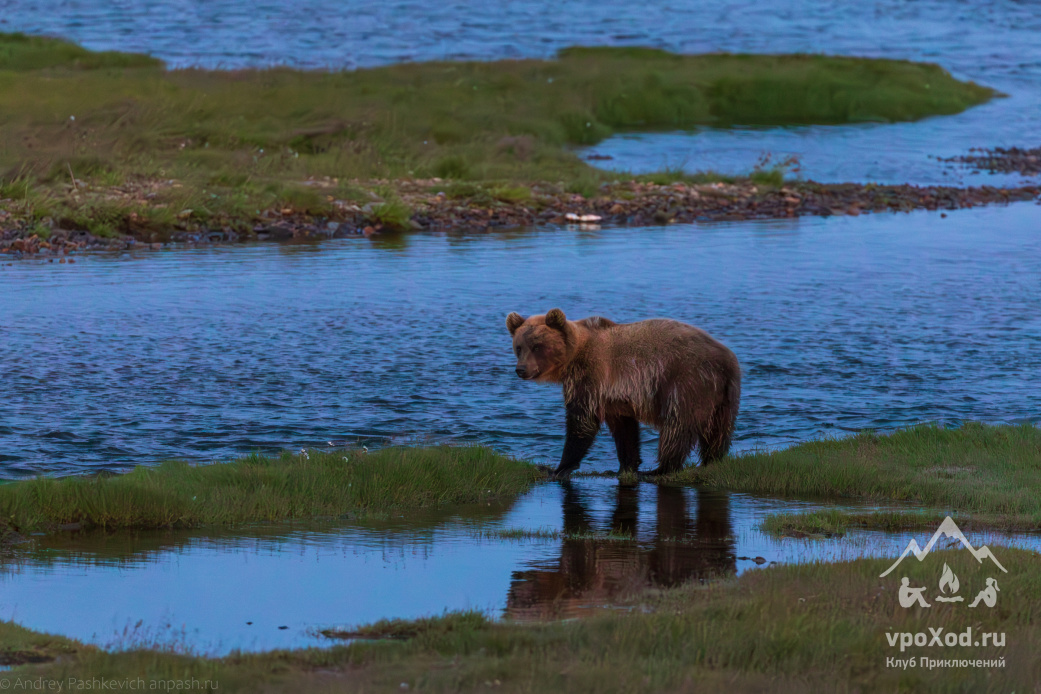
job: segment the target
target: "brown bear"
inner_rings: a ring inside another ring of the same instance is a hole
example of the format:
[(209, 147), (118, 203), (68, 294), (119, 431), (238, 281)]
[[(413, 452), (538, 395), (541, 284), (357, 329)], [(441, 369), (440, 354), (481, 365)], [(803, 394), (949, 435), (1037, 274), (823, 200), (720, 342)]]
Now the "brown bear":
[(526, 319), (512, 312), (506, 318), (517, 360), (516, 373), (520, 378), (545, 383), (562, 383), (566, 412), (566, 437), (562, 458), (553, 475), (561, 478), (579, 467), (605, 420), (614, 438), (621, 471), (637, 471), (640, 465), (639, 422), (659, 429), (658, 467), (649, 474), (665, 474), (680, 470), (696, 444), (703, 466), (727, 454), (739, 406), (741, 376), (739, 363), (733, 352), (701, 329), (674, 320), (658, 319), (622, 324), (597, 316), (570, 322), (559, 308)]

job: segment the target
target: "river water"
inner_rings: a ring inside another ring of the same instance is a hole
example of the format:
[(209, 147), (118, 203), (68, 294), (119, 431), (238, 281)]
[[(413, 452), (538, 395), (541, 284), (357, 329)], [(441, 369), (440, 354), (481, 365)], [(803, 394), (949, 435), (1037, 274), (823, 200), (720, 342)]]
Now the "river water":
[[(1029, 204), (942, 215), (932, 213), (585, 232), (549, 230), (201, 250), (81, 259), (73, 266), (27, 262), (0, 267), (1, 355), (0, 476), (126, 467), (167, 457), (228, 458), (254, 449), (418, 441), (484, 442), (519, 456), (553, 460), (561, 443), (560, 393), (515, 380), (502, 318), (507, 311), (540, 312), (558, 304), (574, 317), (597, 313), (622, 321), (663, 315), (699, 324), (732, 346), (744, 365), (746, 385), (736, 447), (781, 445), (825, 434), (937, 420), (1035, 421), (1038, 417), (1038, 249), (1039, 207)], [(903, 124), (720, 130), (615, 137), (595, 147), (607, 166), (639, 170), (671, 166), (744, 172), (763, 154), (801, 157), (803, 176), (825, 180), (1010, 183), (1016, 176), (974, 176), (928, 158), (981, 145), (1037, 144), (1041, 119), (1041, 4), (1011, 0), (883, 0), (871, 3), (801, 0), (762, 5), (738, 0), (710, 3), (534, 2), (267, 2), (0, 0), (0, 30), (60, 34), (91, 48), (146, 51), (178, 66), (235, 67), (286, 64), (309, 68), (354, 68), (411, 60), (546, 56), (571, 44), (639, 44), (684, 51), (817, 52), (929, 60), (1011, 95), (959, 115)], [(599, 443), (590, 466), (611, 467), (610, 445)]]
[[(1028, 202), (941, 214), (936, 212), (599, 230), (559, 229), (335, 240), (305, 245), (273, 244), (79, 257), (74, 264), (28, 260), (0, 265), (3, 401), (0, 417), (0, 474), (7, 477), (121, 468), (168, 458), (227, 459), (256, 450), (417, 442), (479, 442), (516, 456), (554, 463), (563, 442), (563, 409), (560, 388), (518, 380), (504, 319), (511, 310), (527, 315), (559, 306), (573, 319), (598, 314), (623, 322), (663, 315), (702, 326), (733, 349), (743, 366), (744, 384), (735, 448), (771, 447), (864, 429), (887, 429), (924, 421), (1037, 422), (1041, 417), (1041, 235), (1041, 206)], [(586, 469), (616, 469), (613, 446), (605, 433), (593, 448)], [(655, 432), (644, 429), (645, 462), (654, 461)]]
[(549, 57), (567, 45), (651, 45), (679, 52), (823, 53), (936, 62), (960, 78), (974, 80), (1010, 95), (958, 115), (902, 124), (866, 124), (849, 126), (718, 130), (708, 128), (689, 133), (616, 136), (589, 152), (613, 158), (596, 163), (623, 171), (646, 171), (670, 167), (744, 174), (766, 154), (776, 163), (790, 156), (800, 160), (799, 176), (821, 181), (870, 181), (892, 183), (1009, 185), (1020, 181), (1019, 176), (989, 176), (938, 163), (935, 158), (965, 154), (970, 147), (1038, 146), (1041, 126), (1041, 4), (1025, 0), (872, 0), (783, 0), (765, 5), (751, 0), (673, 0), (648, 4), (609, 0), (512, 0), (505, 2), (406, 0), (326, 0), (245, 2), (241, 0), (114, 0), (0, 0), (0, 30), (60, 35), (91, 48), (146, 52), (164, 59), (172, 67), (198, 66), (226, 69), (276, 65), (347, 70), (407, 61)]

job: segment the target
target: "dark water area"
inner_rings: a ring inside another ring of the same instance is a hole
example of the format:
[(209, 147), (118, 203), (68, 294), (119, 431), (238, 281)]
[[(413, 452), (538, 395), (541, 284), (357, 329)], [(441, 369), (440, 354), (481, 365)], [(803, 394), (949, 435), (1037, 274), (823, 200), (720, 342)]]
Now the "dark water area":
[(943, 165), (934, 158), (965, 154), (970, 147), (1037, 147), (1041, 130), (1041, 4), (1020, 0), (883, 0), (861, 3), (838, 0), (787, 0), (768, 4), (739, 0), (706, 3), (689, 0), (653, 3), (523, 0), (502, 3), (405, 1), (331, 1), (153, 0), (147, 3), (80, 0), (0, 0), (0, 30), (59, 35), (91, 48), (146, 52), (166, 60), (171, 67), (233, 68), (286, 65), (310, 69), (349, 69), (412, 61), (546, 57), (569, 45), (634, 45), (659, 47), (679, 52), (822, 53), (936, 62), (958, 77), (982, 83), (1010, 95), (958, 115), (902, 124), (865, 124), (852, 126), (721, 130), (613, 137), (590, 152), (613, 158), (596, 164), (624, 171), (647, 171), (670, 167), (746, 174), (765, 153), (775, 163), (793, 155), (801, 161), (799, 176), (821, 181), (868, 181), (888, 183), (1011, 185), (1022, 181), (1020, 176), (975, 174), (962, 167)]
[[(0, 477), (113, 470), (167, 459), (226, 460), (255, 450), (419, 442), (482, 443), (519, 457), (555, 464), (563, 442), (563, 409), (560, 388), (518, 380), (504, 319), (507, 312), (539, 313), (557, 305), (573, 318), (600, 314), (621, 322), (664, 316), (700, 325), (732, 348), (743, 365), (744, 386), (734, 448), (773, 447), (865, 429), (885, 430), (924, 421), (1036, 422), (1041, 418), (1041, 205), (1021, 203), (950, 213), (917, 213), (600, 230), (557, 228), (469, 235), (429, 234), (293, 245), (274, 244), (82, 257), (74, 264), (23, 261), (0, 265), (0, 399)], [(583, 469), (616, 470), (614, 447), (606, 433), (596, 442)], [(644, 463), (654, 461), (655, 431), (643, 429)]]
[[(56, 633), (115, 648), (154, 645), (180, 647), (207, 654), (331, 644), (317, 630), (354, 627), (384, 618), (415, 618), (460, 610), (477, 610), (492, 616), (519, 620), (572, 617), (615, 605), (643, 589), (719, 579), (779, 563), (848, 560), (859, 557), (898, 556), (911, 535), (858, 532), (836, 539), (775, 538), (758, 531), (758, 524), (771, 512), (801, 513), (821, 506), (811, 503), (643, 484), (626, 488), (609, 479), (588, 478), (538, 485), (513, 504), (436, 512), (356, 525), (264, 525), (232, 531), (122, 533), (110, 536), (82, 533), (40, 537), (0, 564), (0, 617), (47, 633)], [(1035, 535), (976, 534), (971, 541), (1000, 550), (1003, 545), (1038, 550), (1041, 538)], [(539, 531), (543, 536), (505, 540), (495, 534), (515, 530)]]

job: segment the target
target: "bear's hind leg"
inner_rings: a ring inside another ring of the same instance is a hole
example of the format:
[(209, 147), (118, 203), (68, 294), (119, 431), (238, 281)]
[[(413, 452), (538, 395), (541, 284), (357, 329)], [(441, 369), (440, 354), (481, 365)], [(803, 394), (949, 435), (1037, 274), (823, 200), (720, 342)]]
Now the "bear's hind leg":
[(619, 472), (634, 472), (638, 470), (641, 464), (640, 447), (639, 422), (635, 418), (620, 416), (608, 416), (607, 423), (614, 439), (617, 454), (620, 465)]
[(715, 409), (707, 427), (700, 432), (698, 438), (699, 457), (702, 465), (706, 465), (727, 455), (730, 448), (732, 436), (737, 415), (740, 385), (738, 381), (731, 381), (725, 399)]
[(729, 450), (731, 443), (731, 437), (728, 429), (721, 432), (711, 432), (707, 435), (702, 435), (698, 437), (699, 456), (702, 465), (706, 465), (712, 462), (720, 459), (726, 456)]
[(682, 468), (698, 439), (698, 433), (691, 428), (673, 424), (666, 424), (661, 427), (658, 450), (658, 467), (648, 474), (656, 476), (667, 474), (678, 471)]

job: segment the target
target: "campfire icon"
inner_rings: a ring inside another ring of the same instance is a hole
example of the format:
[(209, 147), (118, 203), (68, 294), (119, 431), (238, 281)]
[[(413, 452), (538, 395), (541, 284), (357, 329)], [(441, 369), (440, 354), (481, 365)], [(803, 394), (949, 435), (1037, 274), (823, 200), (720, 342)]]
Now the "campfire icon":
[(963, 597), (955, 595), (948, 597), (946, 593), (954, 594), (958, 592), (960, 585), (958, 578), (946, 563), (944, 563), (942, 574), (939, 583), (940, 591), (946, 595), (937, 596), (936, 600), (940, 602), (963, 602)]

